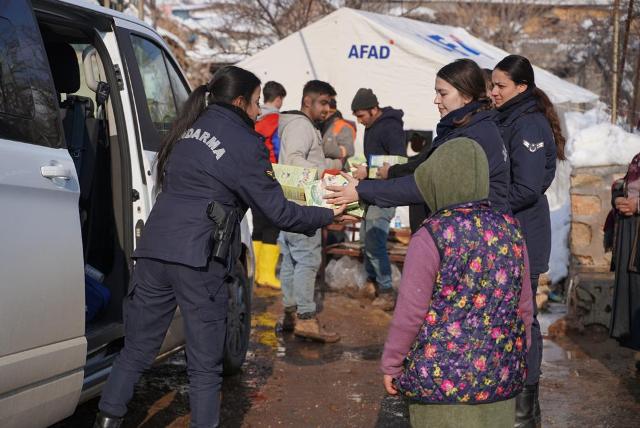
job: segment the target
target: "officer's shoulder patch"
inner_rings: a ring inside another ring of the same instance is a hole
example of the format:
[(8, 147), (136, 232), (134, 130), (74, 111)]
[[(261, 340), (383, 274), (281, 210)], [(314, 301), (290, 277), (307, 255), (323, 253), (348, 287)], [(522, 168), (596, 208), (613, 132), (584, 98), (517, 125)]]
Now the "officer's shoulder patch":
[(276, 179), (274, 171), (271, 169), (267, 169), (269, 170), (265, 170), (265, 174), (274, 181), (276, 181)]
[(540, 149), (544, 147), (544, 143), (543, 141), (538, 143), (531, 143), (526, 140), (523, 140), (523, 145), (532, 153), (533, 153)]

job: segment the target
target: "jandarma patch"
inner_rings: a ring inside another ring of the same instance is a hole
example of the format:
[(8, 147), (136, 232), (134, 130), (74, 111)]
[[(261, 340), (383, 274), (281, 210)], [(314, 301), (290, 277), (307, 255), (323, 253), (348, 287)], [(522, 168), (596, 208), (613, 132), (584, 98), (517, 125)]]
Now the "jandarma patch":
[(200, 129), (196, 129), (190, 128), (186, 132), (182, 134), (181, 139), (195, 139), (207, 145), (212, 152), (216, 156), (216, 160), (219, 160), (225, 153), (225, 148), (218, 148), (221, 144), (220, 140), (219, 140), (208, 132)]
[(276, 178), (273, 170), (265, 170), (265, 174), (274, 181), (276, 181)]

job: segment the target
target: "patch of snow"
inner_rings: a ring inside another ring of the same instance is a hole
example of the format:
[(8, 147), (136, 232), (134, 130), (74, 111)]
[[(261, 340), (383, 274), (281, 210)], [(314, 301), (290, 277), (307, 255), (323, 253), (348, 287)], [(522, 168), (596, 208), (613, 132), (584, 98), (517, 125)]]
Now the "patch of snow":
[(585, 112), (569, 112), (565, 113), (568, 141), (565, 149), (567, 154), (568, 162), (558, 162), (554, 181), (547, 192), (550, 208), (552, 235), (551, 255), (549, 265), (549, 274), (554, 284), (567, 276), (570, 257), (569, 240), (571, 209), (569, 194), (570, 188), (570, 176), (572, 168), (614, 165), (627, 165), (640, 150), (640, 135), (636, 135), (625, 132), (621, 127), (611, 125), (605, 104), (599, 103), (595, 108)]
[(573, 167), (589, 167), (611, 165), (627, 165), (640, 150), (640, 136), (629, 133), (620, 127), (611, 124), (607, 114), (601, 106), (584, 113), (570, 112), (565, 115), (569, 138), (566, 148), (567, 156)]
[(556, 210), (552, 210), (550, 214), (551, 220), (551, 251), (549, 265), (549, 273), (552, 283), (557, 283), (567, 277), (570, 257), (569, 240), (571, 213), (571, 206), (568, 199), (566, 203)]
[(568, 242), (569, 238), (571, 213), (570, 196), (570, 184), (571, 164), (566, 161), (557, 161), (556, 174), (551, 186), (546, 193), (549, 203), (551, 223), (551, 251), (549, 263), (549, 274), (553, 283), (557, 283), (567, 276), (570, 257), (570, 251)]

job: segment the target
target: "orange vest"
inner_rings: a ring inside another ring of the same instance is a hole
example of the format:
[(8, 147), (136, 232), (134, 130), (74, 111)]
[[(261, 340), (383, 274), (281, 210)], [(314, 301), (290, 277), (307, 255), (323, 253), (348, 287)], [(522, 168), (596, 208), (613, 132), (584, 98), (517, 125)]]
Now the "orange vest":
[(352, 135), (352, 139), (355, 140), (356, 136), (356, 128), (354, 123), (341, 118), (337, 118), (334, 122), (331, 131), (334, 136), (337, 136), (342, 130), (345, 126), (351, 131)]

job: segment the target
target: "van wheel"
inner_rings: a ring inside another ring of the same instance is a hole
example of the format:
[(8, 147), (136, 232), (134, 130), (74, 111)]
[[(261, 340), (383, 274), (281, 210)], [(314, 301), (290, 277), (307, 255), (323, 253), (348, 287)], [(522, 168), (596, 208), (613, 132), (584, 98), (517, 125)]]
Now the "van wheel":
[(239, 371), (245, 359), (250, 339), (251, 321), (251, 291), (248, 278), (245, 267), (239, 260), (235, 266), (233, 275), (227, 285), (229, 286), (229, 301), (223, 365), (223, 374), (226, 376), (235, 374)]

